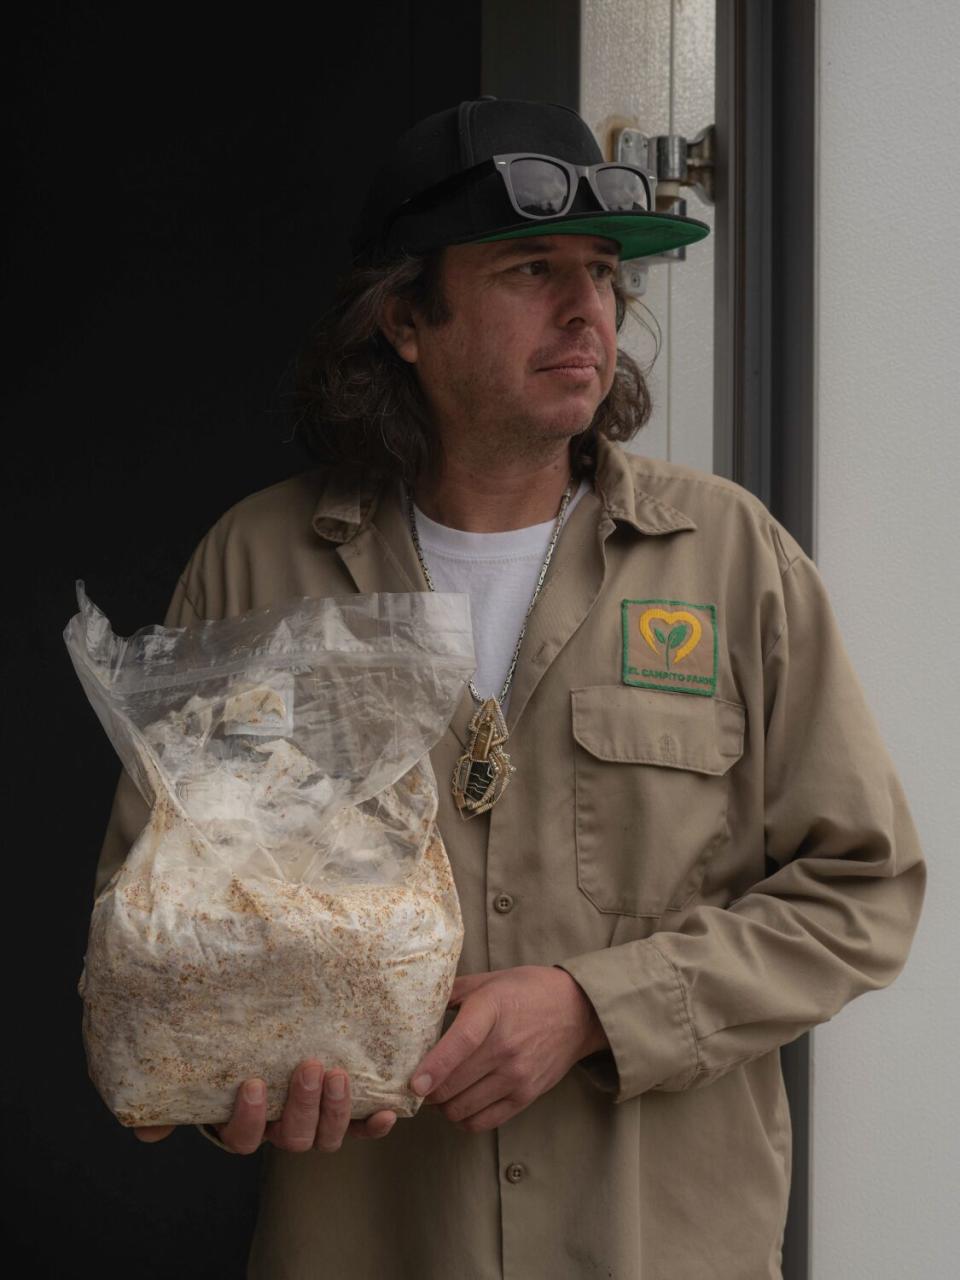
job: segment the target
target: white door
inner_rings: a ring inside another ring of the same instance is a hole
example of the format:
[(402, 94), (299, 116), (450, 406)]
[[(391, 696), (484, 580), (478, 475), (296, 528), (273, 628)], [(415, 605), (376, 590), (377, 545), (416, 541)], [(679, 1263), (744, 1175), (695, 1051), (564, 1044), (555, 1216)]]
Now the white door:
[[(617, 129), (630, 126), (649, 136), (679, 134), (691, 139), (714, 120), (716, 0), (582, 0), (580, 109), (608, 158)], [(652, 419), (628, 447), (633, 452), (680, 462), (707, 471), (713, 471), (714, 361), (714, 240), (712, 235), (688, 248), (685, 262), (650, 264), (640, 309), (651, 328), (659, 327), (662, 345), (648, 376), (654, 406)], [(645, 369), (654, 357), (655, 343), (649, 331), (628, 317), (619, 342)], [(692, 190), (684, 187), (688, 215), (714, 226), (713, 207)]]

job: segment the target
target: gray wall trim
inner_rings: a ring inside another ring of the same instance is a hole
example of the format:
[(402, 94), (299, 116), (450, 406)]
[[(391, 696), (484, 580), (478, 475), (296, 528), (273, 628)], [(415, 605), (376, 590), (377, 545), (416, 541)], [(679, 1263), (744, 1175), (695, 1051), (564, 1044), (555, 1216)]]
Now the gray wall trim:
[[(717, 0), (717, 198), (715, 264), (715, 470), (752, 490), (812, 555), (815, 523), (815, 274), (816, 0)], [(783, 1280), (808, 1280), (810, 1272), (810, 1036), (805, 1036), (780, 1050), (793, 1128), (792, 1184), (783, 1258)]]
[(514, 98), (551, 102), (578, 109), (580, 100), (580, 58), (581, 6), (578, 0), (482, 0), (481, 73), (482, 93), (506, 99)]
[(811, 1203), (812, 1199), (810, 1145), (812, 1086), (812, 1034), (807, 1034), (792, 1043), (781, 1048), (780, 1055), (790, 1113), (793, 1141), (790, 1201), (783, 1245), (783, 1280), (810, 1280)]
[(718, 0), (716, 41), (717, 187), (715, 262), (715, 374), (714, 471), (742, 483), (768, 504), (770, 495), (770, 273), (770, 187), (766, 163), (770, 148), (770, 64), (768, 54), (771, 8), (761, 0)]
[(811, 554), (814, 540), (815, 449), (814, 396), (816, 28), (816, 0), (717, 0), (717, 198), (715, 264), (715, 376), (714, 469), (755, 492)]
[(815, 340), (816, 326), (816, 264), (817, 6), (815, 0), (781, 0), (773, 9), (771, 65), (774, 69), (771, 116), (776, 134), (772, 160), (771, 318), (773, 337), (771, 348), (771, 509), (810, 554), (815, 552), (816, 478)]

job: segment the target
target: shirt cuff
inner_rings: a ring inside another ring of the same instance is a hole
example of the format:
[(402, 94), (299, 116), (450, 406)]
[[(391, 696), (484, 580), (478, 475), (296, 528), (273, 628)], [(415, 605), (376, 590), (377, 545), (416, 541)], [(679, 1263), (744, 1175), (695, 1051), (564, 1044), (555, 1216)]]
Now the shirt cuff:
[(661, 1086), (675, 1091), (690, 1086), (700, 1067), (697, 1041), (689, 1011), (688, 996), (679, 973), (649, 939), (587, 953), (558, 963), (581, 986), (597, 1013), (610, 1047), (618, 1078), (614, 1083), (608, 1053), (595, 1054), (580, 1063), (597, 1086), (610, 1093), (615, 1089), (614, 1101), (621, 1102)]

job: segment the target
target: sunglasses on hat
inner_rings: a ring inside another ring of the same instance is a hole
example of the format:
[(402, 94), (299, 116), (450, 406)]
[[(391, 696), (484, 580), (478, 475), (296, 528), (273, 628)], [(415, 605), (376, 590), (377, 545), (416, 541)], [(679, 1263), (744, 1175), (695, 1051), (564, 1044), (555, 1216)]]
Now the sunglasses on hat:
[(570, 211), (576, 197), (580, 181), (585, 178), (600, 207), (610, 212), (650, 212), (653, 208), (653, 195), (649, 176), (640, 168), (611, 162), (580, 165), (549, 156), (533, 153), (513, 153), (492, 156), (491, 161), (503, 180), (510, 201), (515, 211), (524, 218), (540, 219), (561, 217)]
[(650, 176), (639, 168), (612, 162), (581, 165), (538, 153), (521, 152), (495, 155), (409, 198), (393, 213), (395, 218), (418, 208), (432, 205), (445, 199), (450, 193), (493, 169), (501, 178), (514, 211), (526, 219), (555, 219), (568, 213), (575, 201), (581, 179), (585, 179), (602, 210), (621, 213), (651, 212), (654, 207)]

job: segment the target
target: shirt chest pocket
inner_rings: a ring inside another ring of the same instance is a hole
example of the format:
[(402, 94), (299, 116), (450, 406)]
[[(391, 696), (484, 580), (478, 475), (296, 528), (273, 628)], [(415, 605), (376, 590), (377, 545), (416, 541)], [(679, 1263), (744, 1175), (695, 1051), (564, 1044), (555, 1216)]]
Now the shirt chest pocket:
[(743, 753), (744, 707), (721, 699), (649, 691), (623, 686), (603, 686), (572, 690), (572, 720), (575, 762), (575, 813), (578, 880), (580, 889), (600, 911), (652, 918), (685, 906), (699, 889), (710, 856), (727, 835), (728, 771)]

